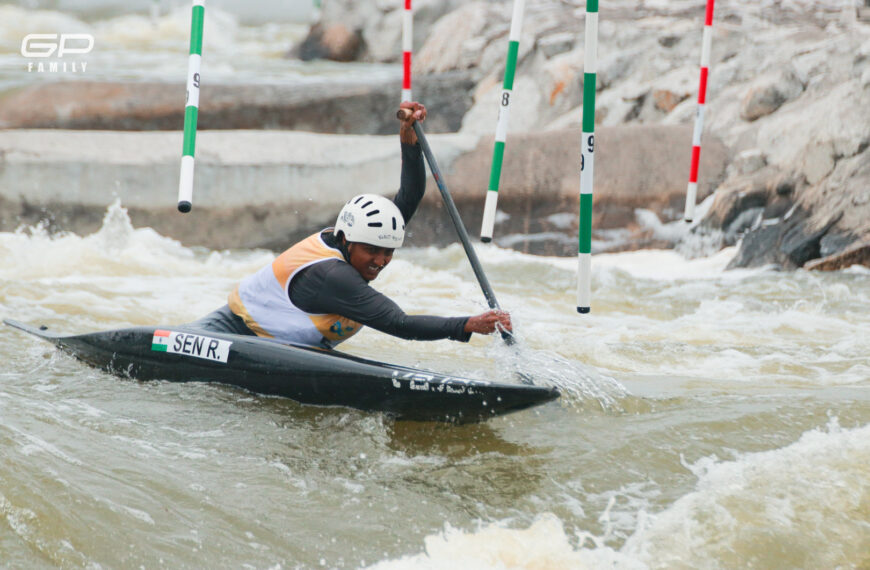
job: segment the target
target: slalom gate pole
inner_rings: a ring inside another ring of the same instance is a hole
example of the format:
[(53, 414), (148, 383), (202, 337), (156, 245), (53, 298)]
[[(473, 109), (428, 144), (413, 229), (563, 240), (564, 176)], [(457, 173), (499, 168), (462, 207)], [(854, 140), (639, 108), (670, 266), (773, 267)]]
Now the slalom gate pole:
[(411, 78), (411, 64), (413, 44), (413, 21), (412, 0), (404, 0), (403, 23), (403, 69), (402, 102), (412, 101)]
[(684, 219), (688, 224), (693, 221), (697, 197), (697, 187), (702, 135), (704, 119), (706, 96), (712, 40), (712, 29), (714, 6), (714, 0), (707, 0), (701, 55), (699, 88), (695, 121), (693, 135), (690, 173), (687, 189)]
[(525, 0), (514, 0), (513, 10), (504, 78), (497, 123), (489, 183), (485, 202), (481, 233), (481, 241), (486, 243), (492, 240), (494, 223), (497, 207), (498, 191), (505, 146), (515, 72), (524, 11)]
[(577, 312), (583, 314), (589, 313), (591, 309), (591, 251), (594, 172), (594, 158), (595, 100), (597, 75), (598, 9), (598, 0), (587, 0), (585, 20), (585, 40), (582, 125), (579, 221), (578, 244), (578, 271)]
[[(418, 121), (413, 126), (424, 155), (441, 194), (443, 201), (474, 272), (490, 308), (495, 309), (500, 309), (493, 290), (485, 274), (471, 242), (466, 229), (444, 180), (426, 137)], [(499, 331), (506, 344), (513, 345), (515, 340), (510, 332), (503, 330)], [(410, 111), (401, 108), (397, 114), (397, 118), (403, 120)]]
[(178, 195), (178, 210), (183, 213), (190, 212), (192, 204), (195, 144), (200, 88), (200, 75), (204, 14), (205, 0), (193, 0), (192, 9), (189, 62), (188, 66), (183, 148)]

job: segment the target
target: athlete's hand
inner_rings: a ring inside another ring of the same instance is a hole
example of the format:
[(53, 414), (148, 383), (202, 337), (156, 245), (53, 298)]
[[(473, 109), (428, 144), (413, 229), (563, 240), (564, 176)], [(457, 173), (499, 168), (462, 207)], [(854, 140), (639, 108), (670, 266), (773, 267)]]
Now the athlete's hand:
[(424, 121), (426, 117), (427, 113), (425, 106), (417, 102), (402, 102), (399, 109), (405, 109), (411, 112), (404, 118), (402, 119), (400, 129), (400, 138), (401, 142), (409, 144), (414, 144), (418, 141), (413, 126), (416, 121)]
[(510, 314), (505, 311), (497, 310), (491, 310), (479, 315), (470, 317), (466, 323), (464, 331), (468, 333), (489, 334), (501, 330), (512, 331), (512, 326)]

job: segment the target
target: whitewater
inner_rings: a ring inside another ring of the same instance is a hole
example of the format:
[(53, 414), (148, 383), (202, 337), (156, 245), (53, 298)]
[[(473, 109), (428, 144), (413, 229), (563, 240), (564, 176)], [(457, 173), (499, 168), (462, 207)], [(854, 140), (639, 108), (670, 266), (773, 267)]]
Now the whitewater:
[[(542, 384), (561, 387), (560, 401), (471, 427), (395, 422), (378, 414), (312, 407), (216, 385), (132, 381), (97, 371), (12, 328), (0, 327), (0, 555), (9, 568), (441, 568), (864, 568), (870, 561), (870, 391), (870, 271), (855, 268), (835, 273), (781, 272), (771, 269), (724, 271), (733, 249), (690, 260), (671, 250), (594, 256), (592, 314), (575, 313), (576, 262), (478, 245), (478, 253), (503, 306), (512, 312), (521, 346), (509, 349), (496, 337), (475, 337), (471, 343), (402, 341), (368, 329), (341, 346), (353, 354), (477, 378), (489, 378), (520, 367)], [(39, 226), (0, 234), (0, 314), (72, 334), (134, 325), (187, 323), (220, 305), (237, 280), (272, 260), (272, 251), (191, 249), (148, 228), (133, 227), (122, 205), (114, 203), (96, 233), (51, 235)], [(402, 249), (374, 285), (412, 313), (460, 315), (484, 310), (484, 300), (460, 247)]]
[[(67, 568), (450, 569), (592, 569), (869, 568), (870, 552), (870, 270), (856, 267), (834, 273), (782, 272), (773, 267), (727, 271), (736, 248), (717, 251), (638, 211), (639, 224), (686, 239), (676, 250), (593, 255), (591, 314), (576, 314), (576, 259), (532, 256), (491, 245), (475, 245), (500, 303), (512, 313), (520, 345), (509, 349), (496, 337), (474, 337), (470, 343), (404, 341), (367, 329), (340, 347), (351, 354), (485, 380), (520, 369), (541, 384), (560, 387), (560, 401), (475, 426), (394, 422), (382, 415), (337, 408), (318, 408), (216, 385), (133, 381), (95, 370), (16, 330), (0, 325), (0, 568)], [(190, 322), (223, 304), (235, 283), (273, 259), (271, 250), (192, 248), (130, 221), (122, 203), (108, 207), (100, 229), (88, 235), (52, 234), (44, 225), (0, 233), (0, 316), (73, 334), (131, 326)], [(92, 33), (99, 39), (85, 74), (65, 74), (63, 80), (177, 81), (187, 70), (189, 4), (137, 1), (134, 14), (97, 0), (73, 0), (63, 12), (0, 5), (0, 91), (43, 82), (46, 77), (28, 71), (19, 50), (25, 34), (48, 30)], [(283, 21), (265, 10), (276, 3), (251, 0), (240, 17), (215, 6), (208, 11), (203, 74), (214, 84), (278, 84), (400, 77), (399, 65), (302, 63), (282, 57), (307, 32), (307, 23)], [(477, 314), (487, 307), (461, 247), (418, 247), (402, 248), (374, 285), (412, 314), (457, 315)]]

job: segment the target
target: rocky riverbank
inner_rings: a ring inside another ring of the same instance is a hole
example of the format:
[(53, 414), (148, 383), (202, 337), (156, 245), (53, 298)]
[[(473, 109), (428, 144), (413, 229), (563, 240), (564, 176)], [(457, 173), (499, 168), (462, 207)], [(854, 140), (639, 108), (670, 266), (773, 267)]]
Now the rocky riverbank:
[[(827, 261), (810, 267), (836, 267), (838, 255), (854, 260), (853, 250), (870, 251), (870, 10), (859, 3), (817, 0), (783, 2), (768, 0), (755, 3), (717, 1), (702, 157), (714, 139), (723, 142), (731, 159), (725, 173), (701, 167), (701, 181), (716, 191), (711, 209), (691, 231), (713, 246), (742, 244), (733, 266), (779, 265), (785, 268), (800, 267), (823, 256)], [(602, 126), (691, 124), (694, 115), (704, 2), (622, 1), (601, 4), (597, 120)], [(529, 142), (517, 134), (579, 127), (582, 118), (583, 2), (529, 2), (524, 24), (513, 101), (508, 148)], [(451, 3), (438, 18), (431, 18), (429, 4), (424, 2), (423, 27), (431, 31), (416, 56), (415, 72), (422, 74), (471, 69), (477, 80), (473, 106), (463, 119), (461, 132), (492, 133), (511, 13), (508, 2)], [(327, 2), (320, 28), (347, 24), (362, 40), (359, 57), (374, 61), (389, 61), (399, 53), (397, 40), (377, 32), (398, 16), (399, 9), (378, 2)], [(659, 210), (664, 222), (678, 219), (680, 211), (679, 197), (685, 185), (675, 182), (658, 197), (672, 207)], [(596, 172), (596, 206), (607, 199), (608, 174)], [(598, 133), (599, 157), (606, 156), (607, 134)], [(614, 144), (609, 152), (625, 155), (636, 150)], [(638, 188), (644, 185), (645, 174), (633, 171)], [(671, 142), (682, 150), (689, 153), (690, 141)], [(537, 150), (526, 147), (529, 157)]]
[[(829, 269), (868, 261), (870, 247), (870, 8), (836, 0), (765, 0), (755, 3), (721, 0), (716, 5), (698, 200), (710, 197), (692, 228), (678, 227), (688, 174), (704, 7), (703, 1), (611, 0), (600, 6), (596, 123), (595, 250), (674, 246), (701, 254), (740, 243), (733, 267), (768, 265)], [(393, 114), (399, 82), (372, 79), (299, 86), (209, 86), (203, 90), (197, 163), (197, 205), (182, 225), (173, 221), (171, 197), (159, 209), (141, 184), (158, 184), (170, 197), (176, 184), (180, 133), (131, 133), (123, 142), (112, 134), (11, 130), (0, 134), (0, 191), (5, 229), (46, 215), (66, 230), (99, 217), (112, 192), (124, 194), (133, 220), (188, 242), (217, 247), (280, 246), (328, 221), (338, 203), (358, 190), (388, 192), (397, 185), (398, 171)], [(546, 0), (527, 3), (500, 195), (496, 243), (535, 253), (570, 255), (575, 252), (584, 48), (584, 3)], [(487, 180), (511, 13), (509, 1), (465, 2), (416, 0), (415, 9), (414, 95), (431, 109), (427, 132), (459, 132), (435, 151), (472, 235), (478, 230)], [(182, 125), (176, 85), (73, 82), (36, 85), (0, 96), (0, 125), (7, 129), (177, 130)], [(323, 0), (322, 16), (304, 42), (288, 50), (291, 57), (329, 57), (384, 64), (400, 59), (401, 6), (374, 0)], [(414, 228), (420, 244), (449, 242), (443, 221)], [(333, 133), (314, 140), (301, 133), (230, 131), (224, 129), (289, 129)], [(243, 203), (226, 202), (242, 188), (257, 188)], [(81, 195), (100, 193), (94, 204), (80, 203)], [(423, 209), (440, 209), (434, 191)], [(305, 198), (289, 197), (288, 188), (302, 188)], [(338, 55), (334, 48), (349, 45), (354, 49)], [(52, 149), (73, 149), (61, 159)], [(86, 151), (109, 144), (112, 152)]]

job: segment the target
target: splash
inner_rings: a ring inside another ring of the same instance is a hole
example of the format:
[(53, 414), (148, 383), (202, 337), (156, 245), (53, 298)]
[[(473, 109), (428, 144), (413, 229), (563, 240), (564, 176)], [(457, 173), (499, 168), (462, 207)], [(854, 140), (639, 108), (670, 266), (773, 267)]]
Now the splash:
[(542, 515), (526, 529), (510, 529), (501, 524), (490, 524), (473, 533), (466, 533), (447, 525), (443, 533), (425, 538), (425, 553), (396, 560), (380, 562), (368, 570), (454, 570), (458, 568), (472, 568), (481, 570), (577, 570), (617, 567), (633, 570), (641, 570), (646, 566), (626, 560), (608, 548), (598, 552), (587, 550), (575, 550), (559, 519), (554, 515), (547, 513)]
[(518, 344), (509, 347), (503, 343), (492, 343), (488, 348), (488, 355), (497, 363), (505, 377), (516, 376), (526, 381), (530, 380), (537, 385), (556, 386), (562, 394), (562, 402), (575, 407), (584, 408), (591, 404), (605, 411), (616, 411), (622, 409), (622, 402), (629, 394), (628, 390), (614, 378), (604, 375), (592, 366), (588, 366), (578, 361), (570, 360), (551, 350), (535, 349), (525, 346), (521, 340)]
[(617, 570), (643, 570), (679, 568), (864, 568), (869, 561), (870, 543), (866, 522), (870, 517), (870, 481), (866, 476), (866, 467), (870, 462), (870, 425), (844, 430), (834, 418), (825, 428), (808, 431), (795, 443), (772, 451), (742, 454), (734, 460), (722, 462), (711, 456), (685, 467), (699, 478), (695, 489), (658, 514), (638, 513), (636, 530), (619, 549), (607, 545), (611, 538), (607, 529), (612, 499), (598, 520), (606, 524), (604, 537), (580, 530), (572, 538), (556, 514), (543, 513), (526, 528), (509, 528), (510, 521), (487, 524), (472, 532), (464, 532), (447, 524), (442, 532), (424, 538), (424, 553), (376, 563), (368, 570), (452, 570), (456, 568), (538, 570), (609, 568)]
[(184, 246), (176, 240), (161, 235), (149, 227), (135, 228), (120, 201), (116, 199), (107, 209), (98, 232), (83, 237), (68, 232), (49, 234), (45, 223), (20, 228), (13, 233), (0, 233), (0, 279), (12, 279), (19, 280), (123, 276), (201, 276), (205, 273), (220, 275), (227, 272), (236, 273), (239, 264), (245, 272), (252, 266), (248, 258), (253, 258), (255, 267), (272, 255), (257, 251), (237, 256), (222, 252), (210, 252)]
[(699, 478), (695, 491), (684, 496), (662, 513), (650, 517), (626, 543), (622, 552), (648, 562), (651, 568), (693, 567), (826, 568), (864, 566), (869, 560), (870, 540), (865, 521), (870, 520), (870, 483), (865, 470), (870, 463), (870, 425), (844, 430), (835, 418), (825, 427), (804, 433), (798, 441), (787, 447), (766, 452), (742, 454), (733, 461), (719, 461), (714, 455), (687, 466)]
[(148, 228), (135, 228), (125, 210), (117, 199), (106, 211), (101, 227), (93, 234), (81, 236), (70, 233), (49, 234), (45, 224), (19, 228), (15, 233), (0, 233), (0, 307), (5, 315), (57, 325), (75, 316), (77, 329), (105, 328), (160, 322), (182, 322), (195, 319), (221, 305), (236, 282), (272, 259), (272, 253), (263, 251), (219, 252), (187, 247)]

